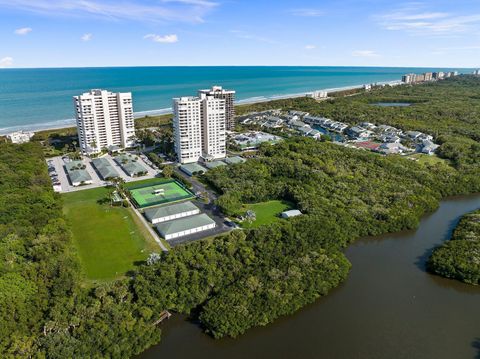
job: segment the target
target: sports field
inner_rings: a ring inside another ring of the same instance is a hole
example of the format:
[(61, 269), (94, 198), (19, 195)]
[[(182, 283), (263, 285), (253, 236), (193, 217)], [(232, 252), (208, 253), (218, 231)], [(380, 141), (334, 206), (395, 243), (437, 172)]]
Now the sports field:
[(108, 204), (102, 204), (97, 201), (106, 198), (108, 190), (104, 188), (93, 189), (63, 194), (64, 212), (71, 226), (74, 243), (76, 247), (87, 279), (92, 280), (109, 280), (124, 276), (130, 270), (134, 268), (136, 263), (144, 261), (152, 251), (159, 252), (160, 249), (134, 214), (131, 208), (112, 207)]
[(155, 205), (169, 203), (194, 198), (193, 194), (175, 181), (166, 182), (152, 185), (147, 185), (144, 187), (130, 189), (130, 193), (132, 198), (138, 207), (143, 208)]

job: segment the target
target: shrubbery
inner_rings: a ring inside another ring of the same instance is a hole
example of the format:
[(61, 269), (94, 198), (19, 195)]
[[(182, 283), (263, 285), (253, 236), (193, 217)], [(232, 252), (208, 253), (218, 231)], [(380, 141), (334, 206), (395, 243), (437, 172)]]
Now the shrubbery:
[(432, 272), (445, 277), (459, 280), (471, 284), (480, 284), (480, 210), (463, 217), (454, 232), (452, 238), (441, 246), (435, 249), (428, 263), (428, 269)]

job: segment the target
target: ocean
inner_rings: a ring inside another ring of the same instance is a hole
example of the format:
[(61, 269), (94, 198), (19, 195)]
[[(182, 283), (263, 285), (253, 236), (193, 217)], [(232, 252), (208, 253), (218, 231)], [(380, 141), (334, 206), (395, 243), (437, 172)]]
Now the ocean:
[(462, 69), (389, 68), (375, 67), (120, 67), (114, 68), (65, 68), (43, 69), (0, 69), (0, 135), (21, 129), (32, 130), (70, 126), (74, 124), (74, 117), (72, 97), (94, 88), (100, 88), (118, 92), (132, 92), (136, 115), (169, 113), (173, 97), (195, 95), (198, 89), (219, 85), (237, 91), (237, 101), (242, 102), (250, 102), (318, 90), (354, 86), (368, 83), (385, 82), (400, 80), (403, 74), (411, 72), (418, 73), (437, 70), (462, 72)]

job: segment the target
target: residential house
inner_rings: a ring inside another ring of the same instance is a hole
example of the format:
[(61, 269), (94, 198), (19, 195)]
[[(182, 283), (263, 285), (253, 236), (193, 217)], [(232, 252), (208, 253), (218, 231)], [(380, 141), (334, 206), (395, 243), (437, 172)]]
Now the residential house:
[(399, 143), (384, 143), (378, 147), (378, 152), (385, 154), (400, 154), (404, 153), (408, 150), (406, 147)]
[(417, 148), (417, 151), (429, 155), (433, 155), (435, 152), (440, 146), (428, 140), (424, 140)]
[(346, 131), (347, 133), (352, 139), (360, 141), (365, 141), (371, 138), (373, 134), (372, 132), (363, 128), (358, 126), (355, 126), (350, 128)]

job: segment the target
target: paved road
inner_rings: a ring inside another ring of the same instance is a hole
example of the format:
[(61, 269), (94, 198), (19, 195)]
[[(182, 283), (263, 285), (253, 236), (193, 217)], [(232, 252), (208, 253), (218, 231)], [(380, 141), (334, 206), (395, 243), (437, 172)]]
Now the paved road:
[(177, 168), (175, 168), (175, 172), (183, 178), (192, 184), (194, 193), (202, 192), (207, 192), (209, 203), (205, 203), (200, 201), (193, 201), (200, 208), (203, 213), (205, 213), (216, 222), (216, 226), (214, 229), (167, 241), (172, 247), (208, 237), (219, 235), (231, 231), (233, 228), (226, 225), (224, 217), (215, 204), (217, 198), (217, 194), (213, 190), (209, 189), (202, 183), (196, 179), (185, 174)]
[(207, 187), (202, 183), (195, 178), (189, 176), (182, 171), (181, 171), (178, 167), (174, 169), (175, 173), (176, 173), (187, 181), (191, 183), (195, 194), (199, 192), (206, 192), (208, 195), (209, 199), (211, 203), (215, 202), (218, 197), (216, 193), (212, 190)]

